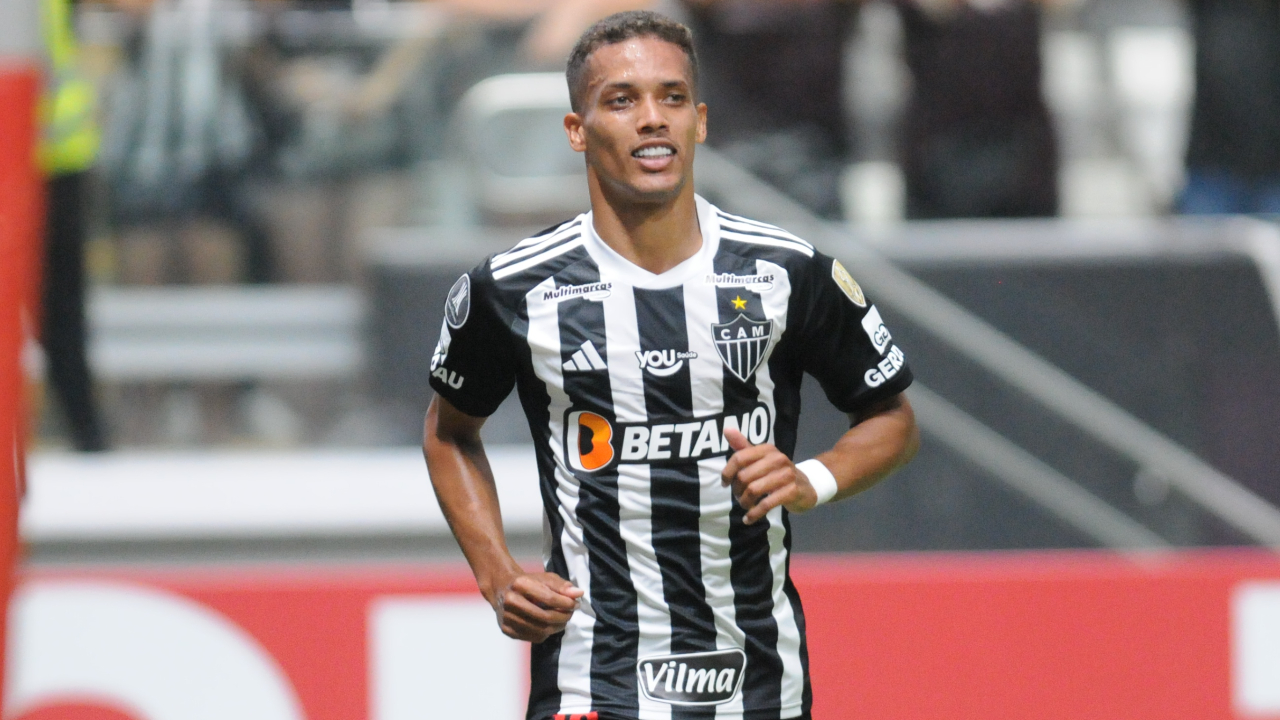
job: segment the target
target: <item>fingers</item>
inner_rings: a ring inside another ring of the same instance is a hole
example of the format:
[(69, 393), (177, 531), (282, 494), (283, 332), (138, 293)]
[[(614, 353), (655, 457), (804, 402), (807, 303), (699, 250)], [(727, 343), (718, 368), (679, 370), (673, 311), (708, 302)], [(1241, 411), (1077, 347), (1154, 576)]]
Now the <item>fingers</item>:
[(764, 517), (776, 507), (790, 503), (798, 497), (799, 490), (793, 468), (779, 468), (764, 477), (748, 484), (738, 496), (738, 503), (746, 512), (743, 523), (750, 525)]
[(566, 580), (552, 573), (532, 573), (519, 576), (499, 594), (496, 609), (500, 626), (504, 634), (514, 638), (537, 643), (563, 630), (577, 606), (577, 599), (583, 596), (584, 591)]
[(735, 496), (741, 496), (748, 486), (780, 469), (794, 467), (786, 456), (771, 445), (760, 445), (736, 454), (729, 463), (737, 459), (738, 463), (732, 475), (728, 475), (728, 466), (724, 477), (732, 483)]
[(579, 588), (569, 581), (551, 573), (543, 573), (548, 579), (547, 585), (560, 594), (575, 600), (585, 595), (585, 590)]
[(564, 625), (550, 625), (532, 622), (524, 618), (508, 613), (499, 616), (499, 623), (501, 631), (506, 635), (511, 638), (536, 644), (544, 641), (553, 635), (563, 630)]
[(748, 439), (738, 430), (730, 427), (725, 429), (723, 433), (731, 448), (735, 451), (743, 450), (752, 446)]
[(562, 591), (570, 589), (577, 590), (571, 583), (551, 573), (534, 573), (519, 577), (512, 584), (511, 589), (515, 591), (539, 607), (564, 612), (572, 612), (576, 607), (576, 598), (568, 595)]
[(722, 474), (722, 485), (732, 485), (732, 493), (746, 513), (743, 523), (752, 525), (778, 505), (796, 504), (801, 494), (798, 482), (798, 473), (790, 459), (770, 443), (752, 446), (740, 432), (726, 428), (725, 437), (735, 451), (727, 462)]
[(735, 480), (741, 471), (777, 450), (770, 444), (752, 446), (742, 433), (731, 428), (727, 428), (724, 432), (724, 436), (734, 450), (722, 472), (722, 485), (726, 486)]

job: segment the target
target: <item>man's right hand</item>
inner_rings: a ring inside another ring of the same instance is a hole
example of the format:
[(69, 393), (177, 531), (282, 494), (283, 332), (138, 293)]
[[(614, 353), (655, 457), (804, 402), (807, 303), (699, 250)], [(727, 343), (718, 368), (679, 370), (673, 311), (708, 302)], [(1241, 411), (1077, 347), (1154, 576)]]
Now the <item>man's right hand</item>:
[(500, 627), (507, 636), (537, 644), (559, 632), (563, 631), (584, 592), (567, 580), (553, 573), (541, 572), (517, 574), (508, 584), (497, 591), (492, 601)]

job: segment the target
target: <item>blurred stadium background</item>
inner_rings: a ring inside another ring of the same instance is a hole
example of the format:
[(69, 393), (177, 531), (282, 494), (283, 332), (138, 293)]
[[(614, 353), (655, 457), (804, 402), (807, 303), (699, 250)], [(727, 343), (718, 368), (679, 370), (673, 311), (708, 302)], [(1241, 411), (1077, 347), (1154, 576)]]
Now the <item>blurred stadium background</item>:
[[(11, 720), (89, 720), (514, 718), (522, 715), (526, 651), (498, 634), (435, 504), (419, 449), (427, 372), (450, 284), (487, 254), (586, 207), (581, 161), (563, 143), (563, 53), (589, 21), (629, 3), (521, 0), (350, 0), (83, 0), (70, 7), (79, 51), (59, 65), (41, 31), (42, 0), (6, 0), (0, 15), (0, 173), (6, 353), (23, 333), (22, 374), (6, 355), (6, 404), (25, 392), (28, 407), (5, 414), (27, 446), (19, 576), (11, 607), (4, 717)], [(697, 1), (657, 3), (699, 31), (713, 136), (697, 167), (699, 191), (727, 209), (785, 226), (851, 267), (909, 353), (924, 447), (912, 466), (860, 497), (795, 518), (796, 577), (807, 604), (818, 718), (1280, 718), (1280, 310), (1280, 228), (1271, 215), (1205, 211), (1194, 133), (1230, 134), (1194, 112), (1209, 33), (1206, 7), (1249, 8), (1272, 19), (1271, 74), (1241, 79), (1258, 127), (1280, 119), (1280, 9), (1273, 0), (900, 0)], [(94, 388), (80, 393), (59, 349), (36, 341), (37, 215), (33, 210), (34, 80), (89, 83), (98, 148), (72, 174), (83, 180), (86, 352)], [(528, 431), (513, 399), (486, 426), (510, 539), (521, 558), (538, 562), (542, 524)], [(840, 435), (843, 420), (808, 386), (797, 455), (811, 456)], [(938, 129), (973, 109), (1002, 114), (989, 134)], [(812, 109), (777, 93), (800, 87)], [(1261, 175), (1280, 194), (1280, 164)]]

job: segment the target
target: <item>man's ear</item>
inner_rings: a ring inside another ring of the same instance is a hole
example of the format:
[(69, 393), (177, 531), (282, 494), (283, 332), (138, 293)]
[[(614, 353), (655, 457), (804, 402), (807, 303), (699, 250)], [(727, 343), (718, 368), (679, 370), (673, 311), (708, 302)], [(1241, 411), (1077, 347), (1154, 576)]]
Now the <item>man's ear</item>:
[(564, 117), (564, 126), (570, 146), (576, 152), (584, 152), (586, 148), (585, 134), (583, 124), (583, 119), (581, 115), (571, 112)]
[(704, 103), (699, 103), (696, 107), (698, 115), (698, 119), (696, 141), (698, 143), (704, 143), (707, 136), (707, 105)]

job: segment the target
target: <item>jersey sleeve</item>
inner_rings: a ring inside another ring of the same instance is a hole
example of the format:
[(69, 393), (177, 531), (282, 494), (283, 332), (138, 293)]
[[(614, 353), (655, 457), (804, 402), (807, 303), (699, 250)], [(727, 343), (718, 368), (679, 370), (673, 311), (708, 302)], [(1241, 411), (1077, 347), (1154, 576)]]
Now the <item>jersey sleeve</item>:
[(843, 412), (857, 414), (873, 404), (904, 391), (913, 380), (903, 352), (884, 323), (877, 307), (868, 300), (858, 284), (839, 261), (817, 252), (808, 263), (804, 287), (796, 298), (802, 305), (795, 317), (802, 318), (800, 351), (803, 369), (818, 381), (832, 404)]
[(439, 338), (430, 365), (430, 386), (439, 394), (464, 413), (476, 417), (486, 417), (492, 414), (510, 392), (515, 382), (515, 370), (510, 331), (502, 319), (503, 314), (498, 302), (498, 295), (486, 262), (460, 277), (449, 291)]

